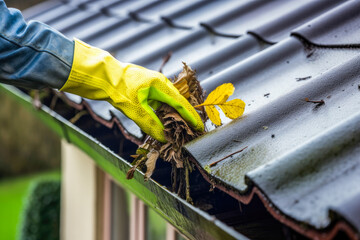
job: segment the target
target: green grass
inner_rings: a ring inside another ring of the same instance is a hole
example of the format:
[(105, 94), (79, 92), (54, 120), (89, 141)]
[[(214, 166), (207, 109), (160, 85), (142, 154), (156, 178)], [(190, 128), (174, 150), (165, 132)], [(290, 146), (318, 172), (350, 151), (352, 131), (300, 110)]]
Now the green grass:
[(27, 195), (28, 188), (32, 181), (42, 179), (60, 179), (60, 171), (52, 171), (48, 172), (25, 176), (8, 179), (1, 180), (0, 183), (0, 233), (1, 239), (15, 240), (17, 233), (17, 227), (20, 219), (21, 213), (23, 207), (23, 203)]

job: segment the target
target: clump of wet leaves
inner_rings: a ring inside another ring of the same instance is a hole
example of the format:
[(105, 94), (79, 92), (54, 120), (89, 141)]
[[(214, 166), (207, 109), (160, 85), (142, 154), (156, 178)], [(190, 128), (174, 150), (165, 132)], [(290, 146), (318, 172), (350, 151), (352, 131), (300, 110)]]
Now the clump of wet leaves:
[[(133, 167), (127, 172), (127, 178), (132, 179), (136, 168), (145, 172), (145, 180), (149, 179), (155, 169), (156, 162), (160, 158), (172, 164), (172, 191), (184, 198), (191, 203), (190, 190), (189, 175), (194, 168), (193, 163), (189, 161), (189, 157), (183, 149), (183, 145), (203, 134), (193, 130), (183, 118), (173, 108), (166, 104), (162, 104), (155, 112), (165, 127), (164, 132), (167, 143), (165, 144), (159, 142), (151, 137), (147, 137), (145, 143), (138, 148), (134, 156)], [(205, 94), (196, 77), (196, 72), (184, 63), (183, 70), (173, 81), (173, 84), (188, 101), (194, 106), (201, 105), (204, 101)], [(203, 106), (196, 108), (204, 124), (207, 119), (207, 115)]]

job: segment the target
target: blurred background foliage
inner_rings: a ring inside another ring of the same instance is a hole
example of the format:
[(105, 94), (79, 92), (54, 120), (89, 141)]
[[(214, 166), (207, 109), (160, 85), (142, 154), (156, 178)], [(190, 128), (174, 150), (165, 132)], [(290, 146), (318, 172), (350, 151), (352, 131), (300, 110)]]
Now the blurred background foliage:
[[(34, 115), (24, 108), (13, 99), (0, 91), (0, 100), (1, 104), (0, 113), (0, 239), (14, 240), (19, 238), (20, 229), (21, 217), (24, 216), (23, 210), (28, 204), (28, 197), (30, 186), (36, 182), (50, 179), (59, 181), (60, 177), (60, 139), (38, 119)], [(42, 1), (36, 0), (4, 0), (8, 7), (12, 7), (20, 9), (25, 9)]]
[(0, 92), (0, 100), (1, 104), (0, 113), (0, 180), (6, 177), (13, 177), (22, 174), (26, 174), (53, 169), (58, 169), (60, 165), (60, 140), (58, 136), (49, 129), (38, 119), (14, 100), (5, 94)]
[(23, 216), (23, 211), (27, 205), (28, 196), (31, 189), (30, 186), (36, 182), (43, 181), (51, 180), (55, 180), (59, 181), (60, 177), (60, 171), (50, 171), (45, 173), (40, 173), (23, 176), (19, 176), (1, 180), (0, 185), (0, 239), (12, 240), (17, 239), (17, 235), (20, 230), (21, 217)]
[(33, 182), (28, 193), (26, 203), (22, 212), (22, 216), (20, 224), (18, 228), (19, 232), (19, 240), (35, 240), (39, 239), (56, 240), (60, 240), (60, 187), (61, 185), (60, 180), (49, 180), (41, 180)]

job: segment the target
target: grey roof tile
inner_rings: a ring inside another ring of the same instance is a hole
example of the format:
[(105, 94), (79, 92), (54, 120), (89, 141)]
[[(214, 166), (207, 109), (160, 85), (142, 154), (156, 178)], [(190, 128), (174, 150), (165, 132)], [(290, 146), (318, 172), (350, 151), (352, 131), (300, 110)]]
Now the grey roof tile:
[(22, 13), (25, 19), (33, 19), (38, 15), (42, 14), (43, 12), (48, 11), (59, 6), (63, 5), (64, 4), (60, 1), (54, 0), (48, 0), (50, 1), (45, 1), (43, 2), (26, 9), (22, 11)]
[[(172, 57), (162, 70), (169, 78), (181, 70), (181, 61), (185, 61), (197, 71), (202, 86), (209, 93), (222, 83), (232, 82), (236, 89), (230, 99), (241, 98), (247, 104), (244, 116), (235, 120), (231, 120), (222, 115), (224, 126), (216, 129), (209, 122), (207, 126), (210, 132), (185, 146), (206, 178), (215, 179), (215, 185), (242, 202), (249, 203), (256, 193), (272, 215), (283, 223), (311, 238), (334, 238), (336, 231), (344, 231), (351, 237), (354, 232), (360, 233), (359, 203), (360, 190), (358, 186), (360, 163), (359, 134), (360, 108), (359, 93), (360, 74), (359, 15), (360, 5), (358, 1), (223, 1), (116, 1), (108, 2), (94, 1), (90, 3), (86, 2), (58, 6), (52, 4), (44, 5), (49, 11), (41, 14), (38, 10), (34, 11), (35, 18), (52, 24), (70, 37), (74, 36), (96, 46), (110, 50), (119, 60), (133, 62), (158, 71), (163, 57), (172, 51)], [(94, 117), (108, 127), (118, 124), (125, 136), (130, 135), (132, 140), (138, 144), (143, 135), (137, 125), (107, 103), (88, 100), (66, 93), (67, 98), (81, 108), (86, 107)], [(208, 165), (245, 147), (249, 147), (242, 152), (231, 156), (211, 168), (210, 174), (206, 170)], [(306, 98), (313, 100), (325, 100), (323, 105), (306, 102)], [(336, 225), (340, 220), (344, 225)]]
[[(172, 37), (162, 44), (155, 44), (152, 40), (152, 36), (144, 39), (145, 42), (148, 38), (149, 44), (139, 49), (139, 53), (130, 51), (128, 61), (147, 67), (154, 70), (158, 70), (162, 62), (162, 58), (171, 52), (172, 56), (163, 69), (163, 73), (172, 78), (176, 72), (177, 73), (182, 70), (182, 64), (179, 65), (179, 60), (189, 63), (198, 59), (202, 59), (206, 56), (226, 46), (235, 42), (235, 40), (231, 38), (225, 38), (217, 36), (214, 36), (204, 29), (198, 28), (185, 31), (178, 37)], [(118, 58), (121, 58), (120, 54)]]
[[(179, 47), (174, 48), (175, 50), (171, 50), (176, 53), (179, 49), (182, 51), (187, 51), (188, 58), (183, 57), (185, 53), (178, 58), (184, 60), (190, 66), (195, 69), (199, 80), (201, 81), (211, 77), (211, 76), (216, 74), (259, 52), (270, 46), (271, 45), (261, 42), (253, 36), (248, 34), (239, 38), (235, 39), (212, 36), (208, 39), (197, 38), (196, 40), (186, 43), (186, 47), (191, 47), (191, 51), (186, 48), (183, 50)], [(164, 68), (164, 74), (171, 77), (177, 74), (182, 70), (176, 61), (170, 59)], [(222, 43), (221, 46), (214, 47), (211, 40), (219, 37), (220, 43), (226, 39), (229, 42)]]
[[(197, 27), (200, 22), (208, 20), (213, 18), (215, 13), (223, 12), (221, 13), (227, 12), (234, 7), (234, 1), (226, 1), (200, 0), (195, 1), (186, 1), (191, 3), (179, 10), (176, 9), (176, 11), (170, 12), (169, 11), (161, 13), (161, 17), (171, 25), (175, 27), (184, 28), (190, 28)], [(196, 9), (196, 11), (193, 10)]]
[(140, 139), (144, 136), (140, 128), (130, 119), (126, 117), (123, 113), (118, 110), (115, 109), (110, 103), (102, 101), (99, 101), (87, 99), (82, 99), (90, 106), (89, 110), (93, 111), (96, 115), (100, 117), (104, 120), (109, 122), (113, 121), (114, 116), (118, 121), (126, 132), (128, 134), (136, 138)]
[[(233, 8), (232, 8), (226, 12), (219, 12), (210, 20), (201, 21), (202, 25), (207, 27), (217, 34), (228, 36), (233, 36), (237, 37), (242, 35), (249, 31), (257, 29), (260, 35), (263, 31), (265, 34), (264, 38), (274, 38), (273, 41), (278, 40), (280, 36), (287, 36), (286, 31), (290, 30), (295, 25), (299, 25), (299, 22), (308, 19), (319, 12), (326, 10), (329, 7), (334, 4), (334, 1), (319, 1), (315, 2), (308, 0), (304, 1), (239, 1), (233, 4)], [(262, 26), (270, 23), (269, 28), (265, 30)]]
[(343, 219), (345, 219), (353, 225), (355, 229), (360, 229), (360, 220), (359, 222), (360, 208), (359, 204), (360, 198), (360, 194), (358, 193), (355, 195), (351, 195), (348, 199), (344, 198), (342, 202), (340, 204), (332, 205), (330, 209), (331, 209), (331, 213), (338, 216), (334, 217), (334, 218), (339, 217)]
[(123, 61), (127, 61), (132, 57), (141, 56), (145, 50), (145, 52), (149, 49), (158, 48), (166, 44), (174, 39), (184, 36), (189, 33), (187, 30), (171, 28), (166, 24), (162, 22), (157, 23), (145, 23), (137, 28), (133, 28), (128, 31), (124, 33), (120, 31), (117, 35), (115, 32), (113, 37), (106, 40), (98, 43), (99, 47), (115, 53), (115, 56), (119, 59)]
[(73, 102), (77, 104), (81, 104), (82, 100), (82, 97), (79, 96), (74, 94), (64, 92), (66, 93), (63, 94), (65, 94), (67, 98), (71, 100)]
[[(358, 49), (337, 49), (309, 48), (305, 47), (301, 42), (295, 38), (288, 38), (269, 48), (233, 65), (226, 69), (202, 81), (202, 86), (209, 93), (222, 83), (232, 82), (236, 88), (232, 98), (238, 97), (243, 99), (248, 105), (245, 111), (249, 114), (268, 103), (286, 94), (311, 81), (318, 76), (337, 65), (347, 61), (360, 53)], [(305, 81), (298, 81), (298, 78), (311, 77)], [(268, 98), (264, 97), (265, 93), (270, 93)]]
[(109, 17), (103, 17), (105, 18), (98, 19), (94, 22), (86, 23), (83, 28), (81, 26), (73, 30), (75, 31), (63, 32), (67, 35), (71, 37), (76, 37), (82, 40), (90, 43), (97, 46), (97, 43), (112, 37), (113, 33), (113, 29), (120, 29), (119, 33), (121, 31), (125, 32), (137, 25), (131, 18), (127, 17), (121, 17), (117, 18)]
[(106, 12), (113, 16), (117, 16), (124, 17), (129, 16), (130, 13), (133, 12), (144, 10), (158, 4), (162, 2), (163, 1), (148, 0), (150, 1), (132, 1), (127, 0), (123, 1), (118, 1), (110, 6), (106, 8)]
[(337, 0), (321, 1), (307, 1), (300, 6), (294, 9), (287, 9), (279, 14), (276, 18), (257, 26), (253, 28), (249, 28), (248, 31), (258, 36), (266, 41), (271, 43), (275, 43), (280, 41), (288, 36), (290, 31), (295, 28), (309, 21), (336, 6), (340, 5), (341, 1)]
[[(350, 199), (360, 193), (360, 187), (358, 183), (360, 180), (360, 144), (360, 130), (359, 126), (360, 114), (346, 116), (342, 114), (344, 120), (340, 120), (331, 126), (328, 131), (319, 134), (303, 143), (299, 143), (299, 146), (255, 170), (248, 173), (248, 178), (266, 192), (272, 203), (287, 215), (292, 217), (298, 220), (323, 229), (331, 224), (331, 218), (328, 210), (334, 206), (345, 207), (346, 200)], [(321, 125), (317, 127), (326, 127)]]
[(359, 16), (360, 2), (358, 1), (346, 1), (346, 2), (322, 15), (312, 20), (300, 27), (294, 30), (293, 33), (302, 37), (314, 44), (324, 46), (347, 46), (351, 45), (356, 46), (360, 46), (360, 14)]
[(121, 112), (112, 107), (110, 107), (109, 110), (114, 117), (119, 120), (119, 122), (124, 129), (131, 135), (138, 139), (142, 139), (144, 136), (143, 132), (141, 130), (132, 120), (127, 117)]
[(39, 14), (32, 18), (32, 20), (37, 20), (46, 23), (50, 25), (55, 22), (65, 18), (66, 17), (79, 11), (81, 11), (79, 9), (71, 5), (65, 4), (59, 6), (43, 12), (42, 14)]
[(181, 1), (173, 1), (175, 2), (167, 1), (152, 1), (148, 3), (149, 4), (141, 8), (137, 9), (130, 10), (130, 14), (137, 19), (141, 20), (142, 21), (158, 21), (160, 16), (162, 12), (174, 11), (175, 10), (181, 9), (183, 5), (187, 5), (187, 2), (191, 2), (188, 0), (185, 0)]
[(80, 10), (78, 11), (73, 13), (72, 15), (51, 24), (51, 26), (64, 33), (74, 28), (85, 25), (83, 24), (85, 23), (94, 22), (102, 19), (98, 19), (101, 17), (105, 18), (101, 12), (99, 11), (86, 11)]
[[(340, 58), (325, 50), (323, 63), (319, 62), (314, 65), (303, 52), (287, 47), (284, 42), (255, 55), (252, 63), (244, 61), (242, 71), (231, 73), (239, 77), (241, 85), (236, 86), (241, 93), (235, 91), (235, 98), (245, 96), (246, 92), (255, 93), (264, 98), (262, 93), (269, 90), (270, 85), (276, 86), (279, 92), (281, 85), (281, 95), (265, 103), (252, 102), (249, 97), (245, 101), (259, 106), (253, 110), (246, 112), (244, 116), (188, 144), (187, 148), (203, 168), (208, 165), (246, 146), (246, 151), (235, 155), (211, 168), (211, 175), (225, 183), (240, 194), (247, 194), (254, 183), (268, 196), (272, 204), (284, 214), (310, 225), (320, 228), (328, 227), (330, 223), (329, 210), (332, 196), (341, 202), (341, 196), (360, 192), (353, 184), (357, 184), (357, 166), (352, 172), (347, 169), (358, 165), (359, 152), (355, 146), (358, 145), (357, 128), (353, 128), (358, 119), (360, 103), (358, 85), (360, 78), (359, 66), (360, 52), (356, 51), (348, 58), (344, 58), (331, 66), (326, 66), (328, 60)], [(286, 66), (286, 63), (275, 62), (281, 59), (277, 55), (267, 60), (265, 56), (278, 47), (278, 55), (284, 55), (279, 49), (287, 49), (292, 54), (283, 59), (299, 65), (297, 70), (295, 66), (283, 68), (278, 66)], [(293, 77), (300, 68), (304, 74), (311, 74), (313, 78), (300, 84)], [(346, 180), (351, 172), (352, 178), (347, 188), (341, 188), (341, 174)], [(304, 101), (305, 98), (326, 101), (322, 107)], [(263, 68), (262, 61), (270, 61), (269, 68)], [(255, 72), (250, 66), (254, 66), (260, 72)], [(295, 52), (299, 52), (301, 56), (296, 56)], [(349, 143), (350, 149), (345, 148)]]
[(112, 116), (109, 110), (113, 108), (111, 104), (107, 102), (94, 100), (88, 99), (84, 99), (91, 107), (91, 108), (94, 112), (97, 115), (103, 119), (109, 121), (112, 119)]

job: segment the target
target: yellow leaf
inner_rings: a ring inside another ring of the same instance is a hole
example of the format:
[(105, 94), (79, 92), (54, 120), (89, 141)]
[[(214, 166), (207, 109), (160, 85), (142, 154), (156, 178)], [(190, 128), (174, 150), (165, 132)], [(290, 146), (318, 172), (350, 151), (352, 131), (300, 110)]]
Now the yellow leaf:
[(234, 119), (239, 117), (243, 114), (245, 107), (245, 103), (240, 99), (234, 99), (223, 104), (219, 104), (219, 106), (227, 117), (231, 119)]
[(219, 126), (221, 125), (220, 113), (219, 112), (215, 107), (216, 106), (208, 105), (210, 106), (205, 106), (205, 110), (210, 120), (215, 124)]
[(219, 86), (213, 91), (210, 93), (204, 103), (198, 106), (214, 105), (218, 105), (226, 102), (230, 95), (231, 96), (232, 95), (235, 89), (232, 83), (226, 83)]
[(245, 104), (242, 100), (238, 99), (234, 99), (230, 101), (226, 102), (233, 93), (235, 89), (232, 83), (227, 83), (221, 85), (209, 94), (205, 102), (199, 105), (195, 106), (196, 107), (204, 106), (207, 114), (209, 118), (213, 123), (217, 125), (221, 125), (221, 121), (219, 112), (215, 107), (217, 104), (228, 118), (233, 119), (240, 117), (243, 113), (245, 108)]

